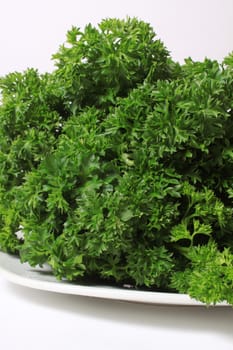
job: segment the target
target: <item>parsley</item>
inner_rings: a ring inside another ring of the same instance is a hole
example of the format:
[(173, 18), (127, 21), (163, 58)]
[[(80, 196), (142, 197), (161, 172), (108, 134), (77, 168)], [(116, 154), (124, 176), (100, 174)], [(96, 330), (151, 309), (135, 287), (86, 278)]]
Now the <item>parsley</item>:
[[(19, 255), (22, 262), (28, 262), (33, 266), (49, 263), (56, 277), (74, 281), (80, 278), (95, 277), (110, 283), (129, 284), (139, 288), (187, 293), (192, 297), (209, 304), (225, 300), (232, 304), (233, 272), (233, 247), (232, 238), (233, 216), (233, 93), (233, 61), (231, 53), (222, 63), (207, 58), (202, 62), (195, 62), (190, 58), (181, 65), (173, 61), (163, 43), (156, 36), (150, 25), (135, 18), (121, 19), (104, 19), (97, 28), (89, 24), (82, 30), (74, 26), (67, 34), (67, 41), (53, 57), (56, 67), (52, 73), (42, 75), (33, 68), (21, 73), (16, 72), (0, 78), (1, 99), (0, 112), (0, 249)], [(16, 233), (23, 228), (23, 236)]]

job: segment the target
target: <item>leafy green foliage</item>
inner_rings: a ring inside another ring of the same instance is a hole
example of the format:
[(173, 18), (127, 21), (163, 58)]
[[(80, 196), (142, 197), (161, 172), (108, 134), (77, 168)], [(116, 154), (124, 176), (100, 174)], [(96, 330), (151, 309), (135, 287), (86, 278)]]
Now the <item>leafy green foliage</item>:
[[(0, 86), (2, 98), (0, 109), (0, 121), (1, 125), (0, 136), (0, 200), (1, 204), (0, 217), (0, 227), (3, 227), (3, 233), (0, 237), (1, 246), (4, 250), (8, 247), (9, 250), (15, 251), (14, 245), (17, 241), (14, 232), (18, 230), (19, 226), (19, 218), (20, 204), (17, 199), (17, 194), (18, 188), (24, 181), (25, 174), (32, 169), (36, 168), (40, 162), (51, 150), (55, 144), (61, 129), (60, 125), (65, 116), (59, 113), (62, 109), (62, 104), (58, 99), (53, 92), (52, 78), (47, 74), (41, 76), (35, 69), (29, 69), (22, 73), (11, 73), (0, 79)], [(13, 245), (9, 243), (13, 241)]]
[[(206, 59), (202, 62), (195, 62), (190, 58), (180, 65), (172, 61), (167, 50), (148, 24), (129, 17), (125, 20), (113, 19), (102, 20), (97, 29), (88, 24), (82, 31), (74, 26), (67, 34), (67, 41), (54, 56), (57, 66), (53, 73), (41, 75), (35, 70), (30, 69), (22, 73), (12, 73), (0, 79), (2, 98), (0, 109), (1, 130), (0, 135), (0, 249), (19, 254), (22, 262), (28, 262), (33, 266), (49, 263), (57, 278), (72, 280), (94, 276), (102, 280), (119, 284), (128, 283), (136, 287), (187, 293), (192, 297), (209, 304), (225, 300), (232, 304), (233, 270), (233, 244), (232, 238), (233, 216), (233, 65), (231, 53), (221, 64), (213, 60)], [(23, 236), (17, 234), (22, 228)]]
[(185, 271), (175, 273), (172, 277), (172, 285), (177, 289), (186, 293), (188, 292), (191, 297), (199, 300), (207, 304), (214, 304), (218, 302), (227, 300), (231, 305), (233, 301), (232, 293), (233, 283), (233, 273), (232, 269), (233, 261), (233, 255), (227, 247), (223, 251), (219, 251), (216, 244), (211, 240), (208, 244), (201, 246), (196, 246), (189, 250), (188, 257), (191, 262), (190, 267), (185, 269)]
[(156, 35), (150, 25), (134, 18), (127, 18), (126, 20), (114, 19), (106, 19), (101, 22), (97, 29), (89, 23), (82, 32), (80, 28), (74, 27), (67, 33), (67, 43), (61, 46), (60, 49), (53, 57), (58, 68), (56, 74), (60, 84), (60, 92), (68, 107), (74, 112), (81, 107), (88, 105), (95, 105), (105, 107), (114, 104), (117, 96), (126, 96), (130, 89), (141, 83), (146, 79), (150, 81), (167, 78), (171, 75), (171, 69), (168, 63), (168, 52), (161, 41), (155, 38)]

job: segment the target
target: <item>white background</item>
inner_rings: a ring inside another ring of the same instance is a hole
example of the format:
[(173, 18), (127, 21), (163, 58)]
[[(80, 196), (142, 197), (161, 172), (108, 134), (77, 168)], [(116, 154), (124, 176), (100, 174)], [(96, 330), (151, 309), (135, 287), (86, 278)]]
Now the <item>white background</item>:
[(202, 59), (206, 56), (220, 60), (233, 50), (233, 0), (114, 0), (42, 0), (38, 1), (28, 0), (0, 0), (0, 75), (16, 70), (22, 70), (28, 67), (36, 67), (42, 72), (53, 69), (51, 57), (65, 40), (65, 34), (73, 25), (83, 28), (87, 23), (97, 24), (105, 17), (116, 17), (123, 18), (127, 16), (135, 16), (150, 23), (159, 37), (165, 44), (170, 51), (174, 59), (181, 61), (186, 57), (190, 56), (195, 59)]
[[(6, 350), (69, 349), (122, 350), (171, 349), (175, 350), (190, 349), (233, 350), (233, 310), (229, 308), (175, 307), (141, 305), (90, 299), (82, 297), (61, 295), (29, 289), (11, 284), (0, 276), (0, 348)], [(65, 34), (72, 25), (81, 27), (90, 22), (95, 24), (107, 17), (116, 17), (135, 16), (150, 23), (170, 51), (173, 58), (181, 62), (189, 56), (196, 60), (200, 60), (206, 57), (214, 58), (220, 61), (233, 49), (233, 0), (141, 0), (119, 0), (115, 1), (105, 0), (42, 0), (38, 1), (28, 0), (0, 0), (0, 76), (17, 69), (21, 71), (29, 67), (38, 68), (40, 72), (51, 71), (53, 67), (51, 56), (65, 40)]]

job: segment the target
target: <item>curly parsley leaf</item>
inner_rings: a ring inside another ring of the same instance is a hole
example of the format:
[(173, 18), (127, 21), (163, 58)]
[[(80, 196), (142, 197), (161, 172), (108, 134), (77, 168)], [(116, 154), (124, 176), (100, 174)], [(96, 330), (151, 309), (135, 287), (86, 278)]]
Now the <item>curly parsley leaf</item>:
[(34, 266), (49, 263), (56, 278), (75, 281), (92, 277), (112, 283), (122, 284), (127, 283), (137, 288), (172, 291), (185, 293), (209, 305), (225, 300), (232, 305), (233, 263), (232, 227), (233, 223), (233, 67), (232, 53), (221, 63), (208, 59), (198, 63), (189, 58), (181, 65), (173, 62), (166, 47), (157, 37), (150, 25), (135, 18), (124, 19), (105, 19), (96, 28), (89, 23), (83, 30), (74, 26), (67, 34), (67, 41), (53, 57), (56, 65), (54, 72), (42, 75), (34, 69), (12, 73), (0, 78), (1, 99), (0, 110), (0, 248), (5, 251), (20, 255), (21, 260)]

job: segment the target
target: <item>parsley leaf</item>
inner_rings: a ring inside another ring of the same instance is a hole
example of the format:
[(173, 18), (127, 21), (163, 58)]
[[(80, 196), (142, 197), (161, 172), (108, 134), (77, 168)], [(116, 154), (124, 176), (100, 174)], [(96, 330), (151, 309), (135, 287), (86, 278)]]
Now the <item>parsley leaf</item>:
[(106, 282), (121, 285), (125, 283), (138, 288), (186, 293), (208, 305), (224, 300), (233, 305), (233, 245), (232, 241), (233, 211), (233, 62), (231, 53), (221, 63), (206, 58), (203, 62), (196, 62), (189, 58), (181, 65), (173, 61), (164, 45), (157, 37), (150, 25), (136, 18), (116, 19), (103, 19), (97, 28), (89, 24), (82, 30), (73, 26), (67, 34), (67, 40), (54, 55), (55, 68), (52, 73), (41, 74), (35, 69), (12, 73), (0, 78), (1, 99), (0, 114), (0, 249), (20, 256), (22, 262), (28, 262), (33, 266), (49, 263), (56, 278), (74, 281), (94, 277)]

